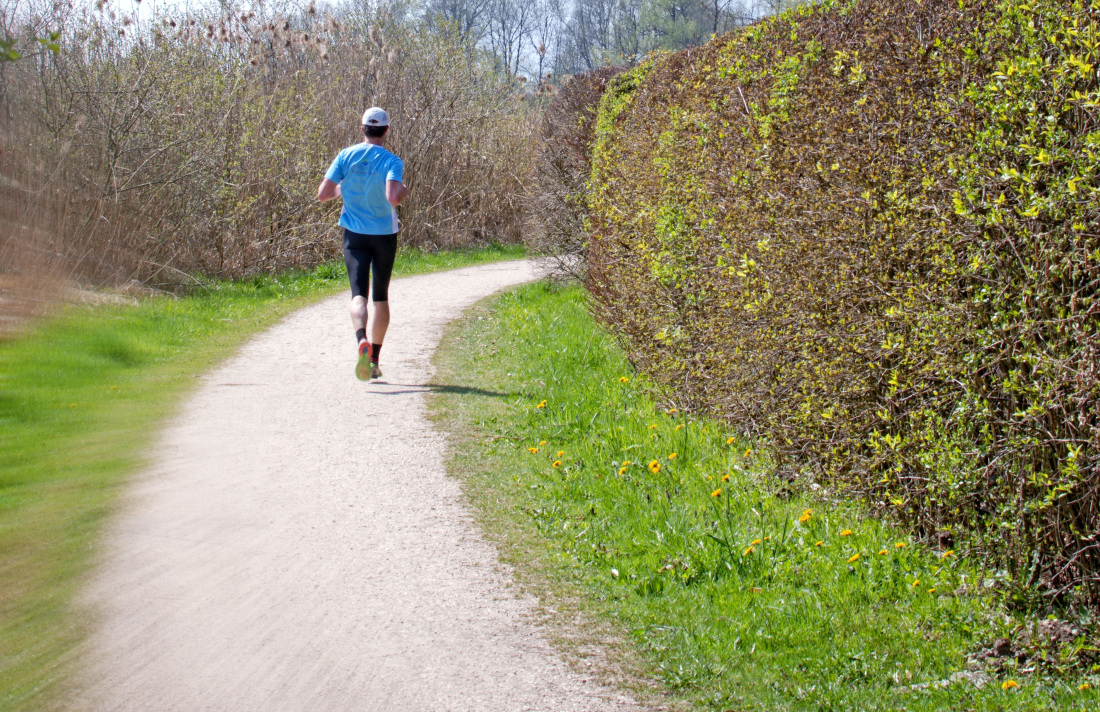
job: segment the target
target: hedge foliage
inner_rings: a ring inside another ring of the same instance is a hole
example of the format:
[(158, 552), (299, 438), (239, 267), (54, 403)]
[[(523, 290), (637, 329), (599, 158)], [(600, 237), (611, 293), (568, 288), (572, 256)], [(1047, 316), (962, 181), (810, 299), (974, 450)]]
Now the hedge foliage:
[(691, 406), (719, 413), (735, 427), (771, 443), (787, 477), (840, 484), (948, 546), (968, 546), (990, 558), (994, 575), (1026, 603), (1100, 601), (1100, 308), (1096, 294), (1100, 278), (1100, 94), (1097, 81), (1099, 0), (856, 0), (806, 6), (686, 52), (655, 58), (612, 81), (600, 104), (589, 196), (588, 280), (599, 316), (622, 335), (634, 360)]

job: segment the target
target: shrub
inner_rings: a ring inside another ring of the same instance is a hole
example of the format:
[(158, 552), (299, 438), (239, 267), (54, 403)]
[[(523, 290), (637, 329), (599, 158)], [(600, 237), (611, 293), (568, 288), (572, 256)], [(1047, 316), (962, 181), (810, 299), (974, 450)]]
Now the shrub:
[(985, 554), (1022, 596), (1041, 588), (1048, 601), (1073, 596), (1099, 603), (1100, 412), (1097, 199), (1097, 80), (1094, 66), (1098, 8), (1086, 2), (856, 0), (803, 7), (697, 49), (664, 57), (613, 81), (602, 101), (590, 199), (589, 285), (600, 317), (622, 334), (634, 359), (688, 405), (713, 410), (747, 433), (768, 439), (786, 476), (839, 483), (947, 545), (957, 539)]

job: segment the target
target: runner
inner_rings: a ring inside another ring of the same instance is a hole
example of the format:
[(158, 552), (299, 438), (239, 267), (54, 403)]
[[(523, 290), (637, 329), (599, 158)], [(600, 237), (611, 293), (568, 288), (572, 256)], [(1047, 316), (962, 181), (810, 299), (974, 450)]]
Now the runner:
[[(380, 378), (379, 357), (390, 319), (388, 288), (397, 248), (398, 217), (395, 209), (405, 197), (407, 189), (403, 182), (403, 161), (383, 147), (388, 131), (388, 116), (382, 108), (370, 107), (362, 117), (364, 141), (342, 150), (332, 163), (318, 189), (318, 201), (323, 202), (339, 197), (344, 200), (339, 222), (344, 229), (343, 251), (352, 293), (350, 312), (358, 347), (358, 358), (355, 373), (360, 380)], [(374, 305), (370, 339), (367, 338), (367, 295), (370, 291)], [(374, 281), (372, 293), (370, 282), (372, 270)]]

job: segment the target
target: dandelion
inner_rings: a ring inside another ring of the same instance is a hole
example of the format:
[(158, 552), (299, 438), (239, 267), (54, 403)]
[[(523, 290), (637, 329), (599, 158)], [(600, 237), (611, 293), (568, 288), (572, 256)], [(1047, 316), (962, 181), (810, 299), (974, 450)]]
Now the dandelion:
[(629, 378), (625, 376), (621, 376), (623, 377), (620, 377), (619, 381), (624, 384), (629, 382)]
[(667, 414), (672, 415), (676, 414), (678, 412), (676, 408), (674, 407), (666, 411)]
[(543, 447), (544, 446), (547, 444), (547, 441), (543, 440), (539, 442), (539, 447)]
[(714, 490), (711, 494), (712, 498), (716, 498), (721, 496), (722, 490), (719, 488)]
[(815, 544), (816, 547), (822, 547), (823, 545), (823, 541), (817, 541)]
[(683, 428), (683, 424), (681, 423), (676, 426), (674, 430), (677, 431), (681, 430)]
[(1002, 690), (1007, 690), (1014, 689), (1019, 687), (1018, 683), (1014, 680), (1009, 679), (1002, 683)]
[(896, 550), (897, 549), (901, 549), (906, 547), (908, 543), (904, 542), (898, 542), (894, 545)]
[(565, 455), (564, 451), (558, 451), (558, 452), (556, 455), (557, 458), (561, 458)]
[(798, 521), (800, 523), (805, 523), (811, 519), (812, 513), (812, 509), (806, 509), (799, 518)]
[(883, 549), (878, 552), (879, 555), (887, 555), (888, 553), (889, 552), (885, 549)]
[(631, 465), (632, 463), (631, 461), (627, 460), (623, 462), (622, 465), (624, 468)]
[(953, 555), (956, 552), (953, 550), (948, 550), (944, 552), (943, 551), (942, 558), (947, 558)]
[(750, 456), (752, 452), (751, 447), (750, 449), (746, 449), (743, 456), (746, 458)]
[(928, 594), (934, 594), (936, 589), (935, 588), (932, 588), (928, 589)]
[(730, 479), (730, 474), (726, 474), (721, 477), (722, 482), (728, 482)]
[(859, 553), (855, 553), (848, 559), (847, 563), (851, 564), (859, 560), (860, 556), (860, 554)]
[(530, 447), (526, 449), (532, 454), (536, 454), (539, 452), (539, 448), (535, 447)]
[(537, 404), (536, 408), (540, 409), (545, 408), (547, 404), (547, 400), (543, 400), (538, 404)]
[(618, 471), (618, 475), (621, 476), (625, 475), (627, 469), (624, 465), (624, 467), (621, 467)]
[(914, 588), (915, 589), (920, 583), (920, 579), (916, 580), (912, 583), (912, 588)]
[(761, 539), (757, 538), (749, 543), (753, 546), (759, 545), (762, 541)]
[(654, 474), (657, 474), (661, 468), (661, 464), (656, 460), (652, 460), (648, 466), (649, 470)]
[(650, 431), (657, 428), (657, 424), (651, 424), (648, 426)]
[(840, 536), (849, 536), (853, 534), (853, 531), (849, 529), (845, 529), (840, 532)]
[(677, 453), (675, 452), (669, 454), (668, 459), (671, 460), (675, 459), (677, 457)]
[(1086, 691), (1090, 689), (1090, 685), (1086, 682), (1087, 683), (1083, 683), (1078, 687), (1079, 691)]
[(755, 547), (753, 546), (748, 546), (743, 552), (743, 556), (747, 556), (755, 551)]
[(557, 468), (561, 467), (562, 463), (560, 460), (555, 460), (552, 464), (552, 468)]
[(726, 442), (727, 445), (733, 444), (735, 440), (735, 438), (733, 437), (729, 437)]

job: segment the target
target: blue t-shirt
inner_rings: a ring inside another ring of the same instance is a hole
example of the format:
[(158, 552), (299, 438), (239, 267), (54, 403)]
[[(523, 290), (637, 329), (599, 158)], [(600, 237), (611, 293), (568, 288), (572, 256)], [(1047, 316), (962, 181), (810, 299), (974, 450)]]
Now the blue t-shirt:
[(343, 204), (339, 224), (352, 232), (374, 235), (388, 235), (398, 232), (398, 220), (396, 211), (386, 199), (385, 188), (387, 180), (403, 181), (403, 162), (397, 156), (380, 146), (366, 143), (359, 143), (344, 149), (337, 155), (327, 172), (325, 178), (340, 185)]

